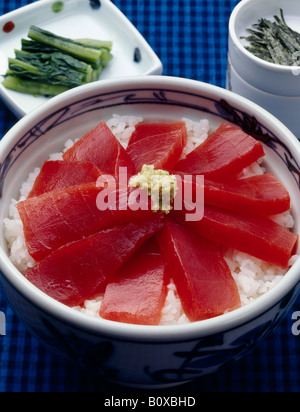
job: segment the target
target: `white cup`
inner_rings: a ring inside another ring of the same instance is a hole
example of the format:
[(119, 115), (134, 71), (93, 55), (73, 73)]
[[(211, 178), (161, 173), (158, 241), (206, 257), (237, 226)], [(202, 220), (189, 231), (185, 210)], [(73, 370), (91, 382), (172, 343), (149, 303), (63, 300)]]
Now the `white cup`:
[(295, 61), (295, 66), (283, 66), (265, 61), (255, 56), (245, 48), (247, 41), (241, 37), (248, 37), (247, 29), (250, 28), (262, 18), (267, 18), (274, 21), (274, 15), (279, 15), (282, 8), (288, 24), (295, 30), (300, 32), (300, 0), (243, 0), (234, 9), (230, 18), (229, 27), (229, 64), (227, 84), (227, 88), (253, 101), (266, 109), (288, 126), (295, 135), (300, 139), (300, 52), (294, 53), (292, 57)]

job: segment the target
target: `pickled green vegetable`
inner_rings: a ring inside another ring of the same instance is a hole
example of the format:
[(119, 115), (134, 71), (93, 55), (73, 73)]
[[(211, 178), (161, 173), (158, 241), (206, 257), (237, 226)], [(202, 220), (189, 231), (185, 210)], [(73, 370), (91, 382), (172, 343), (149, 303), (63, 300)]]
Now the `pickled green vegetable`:
[(9, 58), (9, 69), (2, 84), (6, 88), (20, 92), (35, 95), (45, 95), (47, 96), (56, 95), (66, 90), (88, 83), (98, 80), (101, 73), (108, 65), (113, 57), (111, 52), (113, 44), (109, 41), (104, 41), (92, 39), (84, 39), (74, 40), (58, 36), (35, 26), (31, 26), (28, 35), (29, 39), (21, 39), (22, 46), (21, 50), (15, 50), (15, 58)]

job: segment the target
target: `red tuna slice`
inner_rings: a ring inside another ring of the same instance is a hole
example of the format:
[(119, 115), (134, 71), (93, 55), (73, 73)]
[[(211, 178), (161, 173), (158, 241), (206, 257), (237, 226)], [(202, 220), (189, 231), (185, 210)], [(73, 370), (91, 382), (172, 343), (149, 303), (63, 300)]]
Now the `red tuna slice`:
[(63, 158), (66, 161), (87, 161), (92, 163), (104, 173), (112, 176), (119, 177), (119, 168), (126, 168), (129, 177), (135, 174), (134, 166), (128, 154), (108, 127), (105, 122), (101, 122), (98, 126), (89, 132), (73, 145), (68, 151), (64, 153)]
[(127, 151), (135, 166), (136, 171), (139, 172), (144, 165), (154, 165), (155, 169), (162, 169), (169, 170), (175, 167), (181, 156), (184, 148), (187, 142), (187, 133), (186, 124), (183, 122), (175, 122), (177, 123), (165, 124), (141, 124), (136, 126), (136, 129), (131, 138), (127, 147)]
[(259, 216), (268, 216), (283, 213), (290, 210), (290, 195), (280, 182), (272, 175), (268, 173), (266, 174), (238, 180), (234, 180), (225, 182), (216, 182), (208, 179), (204, 179), (204, 185), (196, 182), (196, 176), (192, 176), (192, 181), (184, 178), (184, 174), (179, 175), (179, 187), (181, 190), (176, 194), (186, 200), (190, 199), (196, 201), (197, 197), (197, 193), (204, 192), (204, 204), (215, 206), (248, 215)]
[[(287, 229), (265, 217), (248, 216), (229, 211), (211, 206), (205, 205), (204, 218), (200, 221), (190, 222), (186, 222), (189, 226), (202, 236), (216, 242), (249, 254), (264, 261), (282, 268), (286, 269), (291, 258), (295, 250), (298, 239), (298, 235), (291, 232)], [(175, 212), (185, 221), (184, 212)]]
[(131, 136), (129, 144), (133, 144), (145, 138), (162, 134), (170, 133), (176, 131), (183, 131), (182, 136), (183, 140), (182, 142), (183, 146), (186, 146), (188, 140), (186, 123), (183, 121), (179, 121), (171, 123), (140, 123), (135, 126), (135, 130)]
[(168, 219), (162, 232), (157, 236), (162, 253), (167, 263), (171, 276), (173, 279), (184, 310), (190, 321), (199, 321), (222, 315), (227, 311), (231, 311), (240, 307), (241, 303), (237, 286), (232, 276), (228, 266), (219, 250), (215, 244), (201, 237), (194, 233), (189, 229), (174, 220)]
[(240, 129), (224, 123), (220, 126), (218, 130), (212, 134), (197, 148), (184, 159), (179, 162), (175, 168), (176, 171), (183, 172), (187, 174), (192, 174), (205, 175), (206, 178), (220, 180), (227, 180), (233, 178), (245, 168), (265, 155), (262, 144), (249, 135), (245, 133)]
[(141, 247), (143, 243), (162, 228), (163, 222), (156, 220), (151, 220), (145, 222), (123, 225), (104, 231), (98, 233), (79, 241), (68, 244), (57, 250), (40, 262), (32, 269), (26, 273), (26, 278), (42, 291), (51, 297), (71, 307), (80, 305), (87, 299), (92, 297), (97, 293), (105, 292), (104, 291), (109, 279), (117, 273), (125, 262)]
[[(124, 210), (127, 203), (127, 194), (117, 190), (111, 194), (116, 194), (107, 200), (107, 205), (101, 211), (99, 199), (103, 189), (97, 187), (95, 183), (88, 184), (52, 191), (39, 196), (28, 199), (24, 202), (20, 202), (17, 206), (23, 224), (26, 243), (29, 253), (36, 261), (40, 261), (52, 252), (65, 244), (78, 240), (104, 229), (126, 223), (146, 220), (152, 217), (153, 213), (150, 207), (142, 206), (144, 210), (137, 208), (137, 210), (133, 210), (134, 202), (128, 202), (130, 206), (128, 210)], [(157, 213), (156, 218), (160, 219), (161, 215)], [(123, 206), (121, 209), (119, 205)]]
[(158, 325), (160, 321), (162, 309), (166, 300), (168, 276), (166, 272), (166, 265), (156, 242), (151, 239), (147, 244), (142, 247), (120, 271), (107, 286), (101, 306), (100, 313), (101, 317), (108, 320), (132, 324), (149, 325)]
[(95, 165), (89, 162), (76, 162), (54, 161), (46, 161), (44, 164), (39, 174), (36, 179), (28, 198), (38, 196), (56, 189), (60, 189), (92, 182), (96, 183), (97, 180), (101, 173)]

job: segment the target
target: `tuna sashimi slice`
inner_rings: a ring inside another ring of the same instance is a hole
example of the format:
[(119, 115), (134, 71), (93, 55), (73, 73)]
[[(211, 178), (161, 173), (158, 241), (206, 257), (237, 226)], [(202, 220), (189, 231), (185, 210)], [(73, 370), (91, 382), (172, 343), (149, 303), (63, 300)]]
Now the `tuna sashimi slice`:
[(181, 189), (176, 194), (186, 201), (190, 199), (195, 202), (199, 197), (201, 192), (204, 193), (204, 203), (210, 205), (248, 215), (259, 216), (268, 216), (283, 213), (290, 210), (291, 205), (289, 193), (284, 187), (273, 175), (267, 173), (263, 175), (259, 175), (239, 180), (232, 180), (224, 182), (218, 182), (207, 179), (204, 179), (204, 184), (197, 182), (196, 176), (189, 177), (189, 179), (185, 178), (184, 174), (178, 174), (178, 187)]
[(188, 140), (186, 123), (183, 121), (179, 121), (171, 123), (140, 123), (135, 126), (135, 130), (130, 138), (130, 145), (135, 143), (145, 138), (162, 134), (170, 133), (172, 132), (181, 130), (183, 133), (182, 135), (183, 139), (182, 143), (184, 147)]
[(265, 155), (262, 144), (249, 135), (248, 135), (238, 128), (224, 123), (199, 146), (184, 159), (176, 165), (175, 170), (189, 174), (205, 175), (205, 178), (226, 180), (234, 177), (244, 169)]
[(106, 124), (105, 122), (101, 122), (99, 125), (89, 132), (74, 144), (69, 150), (64, 153), (63, 158), (66, 161), (87, 161), (92, 163), (104, 173), (113, 176), (117, 178), (119, 175), (119, 168), (126, 168), (129, 177), (135, 174), (134, 166), (128, 154)]
[(175, 122), (177, 123), (165, 124), (158, 123), (150, 124), (143, 124), (137, 125), (135, 130), (128, 144), (127, 151), (135, 166), (136, 171), (139, 173), (144, 165), (153, 165), (157, 169), (162, 169), (169, 170), (175, 167), (181, 156), (184, 148), (187, 142), (187, 129), (184, 122)]
[(155, 220), (151, 220), (135, 224), (129, 224), (116, 227), (96, 234), (76, 242), (68, 244), (57, 250), (36, 265), (31, 270), (26, 273), (26, 278), (47, 295), (70, 307), (79, 306), (87, 299), (91, 298), (97, 293), (103, 293), (110, 278), (116, 274), (127, 260), (153, 235), (162, 229), (163, 222)]
[[(102, 188), (98, 188), (96, 184), (89, 183), (78, 186), (74, 186), (64, 189), (59, 189), (31, 198), (30, 198), (16, 205), (23, 223), (26, 244), (30, 255), (37, 261), (41, 260), (58, 248), (68, 243), (82, 239), (83, 237), (91, 235), (101, 230), (122, 224), (150, 219), (153, 215), (149, 204), (137, 204), (137, 209), (133, 210), (136, 202), (127, 201), (127, 193), (117, 189), (110, 193), (110, 197), (107, 198), (107, 204), (100, 210), (101, 205), (98, 198), (104, 193)], [(159, 219), (161, 215), (157, 214), (155, 217)]]
[(49, 161), (45, 162), (39, 174), (36, 179), (32, 189), (27, 198), (37, 196), (56, 189), (60, 189), (92, 182), (95, 183), (101, 174), (100, 170), (92, 163), (88, 162), (67, 162), (57, 160), (59, 161)]
[(166, 272), (166, 265), (159, 248), (156, 242), (151, 239), (148, 243), (143, 246), (108, 284), (101, 304), (100, 315), (103, 319), (126, 323), (146, 325), (158, 325), (160, 321), (163, 307), (166, 299), (168, 276)]
[(228, 311), (236, 310), (241, 304), (240, 298), (237, 286), (232, 276), (228, 266), (220, 252), (215, 244), (197, 235), (180, 223), (174, 220), (168, 219), (163, 230), (157, 236), (162, 253), (167, 263), (171, 275), (175, 284), (184, 310), (190, 321), (198, 321), (207, 319), (221, 315)]
[[(265, 217), (247, 216), (223, 209), (205, 205), (204, 216), (201, 221), (189, 222), (185, 223), (202, 236), (216, 242), (249, 254), (255, 257), (284, 269), (288, 268), (289, 260), (294, 254), (299, 235), (294, 234), (284, 227)], [(177, 216), (180, 216), (181, 220), (185, 220), (184, 211), (177, 211)]]

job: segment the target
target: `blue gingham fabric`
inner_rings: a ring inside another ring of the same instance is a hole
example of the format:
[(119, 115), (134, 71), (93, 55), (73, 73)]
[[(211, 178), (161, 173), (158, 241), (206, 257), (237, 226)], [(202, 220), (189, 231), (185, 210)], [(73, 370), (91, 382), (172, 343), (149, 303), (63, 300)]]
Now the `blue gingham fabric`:
[[(113, 2), (131, 21), (148, 41), (163, 62), (165, 75), (177, 76), (194, 79), (225, 87), (227, 60), (228, 22), (232, 10), (239, 1), (236, 0), (115, 0)], [(0, 336), (0, 392), (121, 392), (123, 388), (88, 375), (71, 364), (57, 357), (43, 347), (28, 333), (9, 307), (0, 288), (0, 312), (4, 313), (6, 318), (6, 336)], [(292, 318), (294, 313), (300, 310), (300, 297), (290, 313), (277, 329), (254, 351), (244, 359), (216, 374), (176, 388), (176, 393), (193, 392), (296, 392), (300, 391), (300, 337), (295, 322)], [(15, 124), (16, 119), (0, 101), (0, 138)], [(29, 0), (8, 0), (0, 2), (0, 15), (34, 2)], [(139, 390), (126, 389), (127, 392)]]

